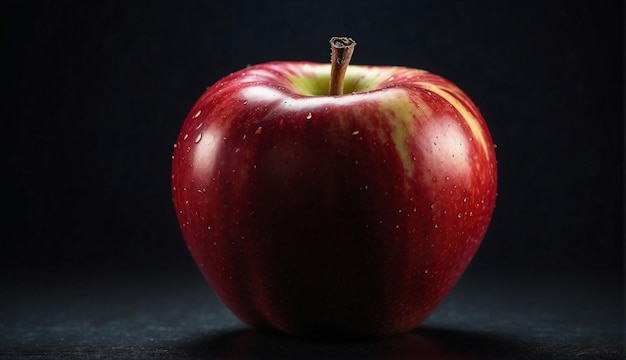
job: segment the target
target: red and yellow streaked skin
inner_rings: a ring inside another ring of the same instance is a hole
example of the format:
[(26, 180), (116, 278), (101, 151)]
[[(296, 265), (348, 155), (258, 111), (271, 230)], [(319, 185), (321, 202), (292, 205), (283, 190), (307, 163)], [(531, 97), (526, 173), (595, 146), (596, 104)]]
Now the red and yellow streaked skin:
[(495, 205), (497, 176), (494, 148), (487, 126), (476, 106), (459, 88), (437, 75), (410, 68), (349, 66), (342, 96), (326, 96), (330, 64), (276, 62), (252, 66), (227, 76), (208, 89), (192, 108), (184, 123), (174, 149), (172, 176), (173, 199), (183, 236), (192, 255), (208, 282), (228, 307), (243, 320), (256, 327), (269, 327), (296, 334), (350, 333), (376, 337), (405, 332), (419, 325), (436, 307), (465, 270), (484, 237)]

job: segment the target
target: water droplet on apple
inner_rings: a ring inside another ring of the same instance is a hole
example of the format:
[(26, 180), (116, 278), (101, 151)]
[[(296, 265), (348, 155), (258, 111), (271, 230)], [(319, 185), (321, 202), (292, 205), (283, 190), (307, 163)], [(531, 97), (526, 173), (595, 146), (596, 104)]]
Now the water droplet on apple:
[(449, 181), (450, 179), (449, 175), (448, 177), (447, 175), (445, 178), (446, 181)]
[(260, 126), (256, 129), (255, 134), (256, 135), (257, 135), (261, 134), (262, 130), (262, 127)]
[(435, 224), (434, 227), (435, 228), (437, 229), (438, 228), (438, 224)]
[(198, 117), (201, 113), (203, 111), (199, 110), (198, 110), (192, 118), (194, 118), (194, 119)]
[(469, 213), (469, 216), (473, 216), (473, 212), (471, 210)]
[(434, 203), (430, 205), (430, 208), (433, 209), (435, 208), (435, 204)]
[(468, 202), (467, 201), (467, 197), (464, 197), (463, 200), (464, 203)]
[(200, 123), (194, 128), (197, 130), (199, 130), (203, 125), (202, 121), (201, 123)]
[(306, 117), (306, 120), (310, 120), (312, 119), (312, 115), (311, 112), (309, 112)]
[(352, 134), (354, 136), (359, 134), (359, 131), (357, 130), (355, 131), (353, 131)]
[(197, 144), (201, 141), (202, 137), (202, 133), (198, 133), (198, 134), (194, 140), (194, 143)]
[(177, 143), (174, 143), (173, 147), (176, 148), (177, 148)]
[(460, 219), (462, 216), (461, 212), (460, 214), (459, 212), (457, 215), (457, 219), (458, 217)]
[(187, 134), (184, 135), (183, 140), (187, 140), (189, 136), (188, 132)]
[(425, 269), (424, 272), (426, 275), (428, 273), (428, 269)]

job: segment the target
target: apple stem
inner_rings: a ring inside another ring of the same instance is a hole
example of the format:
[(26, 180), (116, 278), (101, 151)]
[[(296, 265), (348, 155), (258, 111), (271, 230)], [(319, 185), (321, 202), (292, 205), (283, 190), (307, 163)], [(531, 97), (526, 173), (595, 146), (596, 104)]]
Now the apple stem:
[(331, 51), (331, 69), (329, 89), (329, 95), (342, 95), (345, 75), (346, 71), (351, 59), (356, 43), (352, 38), (344, 37), (333, 37), (330, 39)]

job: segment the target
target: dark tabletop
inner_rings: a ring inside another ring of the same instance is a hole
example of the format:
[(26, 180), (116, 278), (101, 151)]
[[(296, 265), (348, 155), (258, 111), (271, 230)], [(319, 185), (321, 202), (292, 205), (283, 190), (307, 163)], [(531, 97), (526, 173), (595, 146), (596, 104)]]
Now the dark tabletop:
[(162, 275), (158, 272), (132, 273), (121, 275), (43, 276), (38, 279), (23, 280), (4, 279), (0, 316), (0, 358), (233, 358), (428, 358), (441, 359), (445, 358), (478, 359), (485, 358), (538, 359), (553, 358), (584, 359), (619, 359), (624, 357), (623, 306), (622, 286), (619, 282), (595, 276), (540, 274), (485, 274), (474, 272), (467, 273), (429, 319), (413, 332), (377, 341), (315, 341), (253, 330), (233, 316), (196, 272)]

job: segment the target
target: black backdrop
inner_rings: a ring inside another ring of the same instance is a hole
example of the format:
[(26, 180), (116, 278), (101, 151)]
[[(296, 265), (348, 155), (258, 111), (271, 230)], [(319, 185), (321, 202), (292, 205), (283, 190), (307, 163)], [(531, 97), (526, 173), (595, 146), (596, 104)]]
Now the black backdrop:
[(358, 43), (353, 60), (354, 64), (387, 64), (423, 68), (447, 77), (466, 91), (480, 107), (496, 142), (499, 165), (499, 199), (490, 230), (469, 270), (526, 272), (547, 270), (560, 273), (593, 273), (618, 279), (622, 272), (623, 96), (623, 4), (619, 1), (382, 1), (378, 2), (278, 1), (168, 1), (9, 1), (2, 4), (2, 67), (3, 71), (2, 162), (3, 215), (0, 230), (0, 267), (4, 275), (36, 277), (55, 272), (110, 272), (131, 270), (188, 270), (194, 268), (179, 232), (170, 198), (170, 160), (173, 142), (187, 112), (206, 87), (224, 75), (251, 64), (274, 60), (329, 61), (328, 39), (333, 35), (352, 36)]

